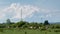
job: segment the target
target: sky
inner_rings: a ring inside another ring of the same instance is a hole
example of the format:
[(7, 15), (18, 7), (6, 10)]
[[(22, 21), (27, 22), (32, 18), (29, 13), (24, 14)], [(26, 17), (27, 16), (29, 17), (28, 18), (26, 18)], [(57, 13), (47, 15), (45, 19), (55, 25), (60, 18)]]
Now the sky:
[(13, 22), (16, 22), (21, 21), (21, 10), (22, 12), (22, 17), (23, 21), (34, 22), (45, 22), (43, 21), (48, 20), (50, 22), (60, 22), (60, 0), (0, 0), (0, 23), (6, 22), (7, 19), (9, 19)]

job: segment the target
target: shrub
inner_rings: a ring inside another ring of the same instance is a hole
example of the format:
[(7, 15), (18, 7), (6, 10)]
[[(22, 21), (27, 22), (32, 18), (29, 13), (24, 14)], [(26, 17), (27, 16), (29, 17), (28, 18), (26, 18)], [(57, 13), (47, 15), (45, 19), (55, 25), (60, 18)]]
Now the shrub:
[(47, 28), (43, 27), (42, 26), (41, 31), (45, 31), (46, 29)]
[(56, 29), (58, 30), (54, 30), (54, 32), (60, 32), (60, 30)]
[(3, 32), (3, 30), (4, 29), (0, 28), (0, 32)]

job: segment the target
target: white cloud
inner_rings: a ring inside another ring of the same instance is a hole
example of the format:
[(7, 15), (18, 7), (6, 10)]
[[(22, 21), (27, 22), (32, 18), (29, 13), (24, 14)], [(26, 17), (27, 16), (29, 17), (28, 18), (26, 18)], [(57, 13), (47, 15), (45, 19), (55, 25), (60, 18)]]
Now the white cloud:
[[(42, 14), (41, 16), (40, 14), (40, 18), (44, 18), (48, 17), (46, 18), (52, 17), (52, 13), (53, 15), (52, 11), (54, 11), (54, 10), (42, 9), (38, 7), (30, 5), (22, 5), (18, 3), (12, 3), (11, 5), (5, 8), (1, 11), (0, 12), (0, 20), (5, 18), (8, 19), (6, 18), (15, 19), (20, 19), (21, 17), (21, 10), (22, 12), (22, 17), (23, 19), (29, 17), (29, 18), (33, 16), (34, 12), (38, 12)], [(55, 10), (56, 11), (60, 11), (60, 10)], [(55, 14), (55, 13), (54, 12), (54, 14)], [(46, 14), (46, 15), (45, 16), (45, 14)]]
[(51, 18), (52, 16), (52, 14), (49, 14), (45, 15), (41, 15), (40, 18)]
[(53, 15), (49, 14), (45, 16), (48, 18), (49, 17), (53, 17), (51, 16)]
[(0, 13), (0, 19), (4, 18), (6, 16), (3, 14), (1, 15)]
[[(10, 15), (11, 18), (9, 19), (16, 19), (14, 18), (20, 19), (21, 17), (21, 10), (22, 12), (22, 17), (23, 19), (27, 17), (31, 17), (29, 16), (33, 15), (34, 12), (39, 11), (39, 8), (35, 6), (27, 5), (21, 5), (18, 3), (12, 3), (12, 4), (3, 10), (3, 15), (4, 13), (6, 17), (8, 14), (8, 18)], [(13, 15), (13, 16), (12, 17), (12, 15)]]

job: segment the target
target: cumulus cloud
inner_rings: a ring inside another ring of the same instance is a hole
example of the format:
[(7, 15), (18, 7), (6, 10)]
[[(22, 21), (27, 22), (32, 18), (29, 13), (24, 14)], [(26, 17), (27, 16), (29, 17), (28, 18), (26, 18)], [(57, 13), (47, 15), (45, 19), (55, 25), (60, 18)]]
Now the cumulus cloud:
[(32, 16), (34, 12), (38, 12), (40, 9), (38, 7), (29, 5), (22, 5), (18, 3), (12, 3), (11, 5), (7, 7), (2, 10), (2, 15), (0, 17), (1, 19), (3, 17), (4, 19), (4, 17), (12, 19), (20, 19), (21, 17), (21, 10), (22, 12), (22, 17), (23, 19), (27, 17), (31, 17)]
[[(5, 19), (9, 18), (9, 19), (12, 19), (15, 20), (15, 19), (21, 19), (21, 11), (22, 11), (22, 17), (24, 19), (24, 18), (27, 18), (27, 17), (30, 18), (33, 17), (33, 15), (35, 12), (41, 13), (39, 15), (40, 18), (49, 18), (49, 17), (52, 17), (52, 14), (55, 14), (54, 11), (60, 11), (60, 10), (48, 10), (48, 9), (43, 9), (36, 6), (32, 6), (32, 5), (22, 5), (18, 3), (12, 3), (12, 4), (5, 8), (2, 11), (0, 11), (0, 21), (2, 19), (4, 20)], [(53, 12), (53, 13), (52, 12)], [(41, 15), (40, 15), (41, 14)]]
[(49, 14), (45, 15), (41, 15), (40, 18), (51, 18), (52, 16), (52, 14)]

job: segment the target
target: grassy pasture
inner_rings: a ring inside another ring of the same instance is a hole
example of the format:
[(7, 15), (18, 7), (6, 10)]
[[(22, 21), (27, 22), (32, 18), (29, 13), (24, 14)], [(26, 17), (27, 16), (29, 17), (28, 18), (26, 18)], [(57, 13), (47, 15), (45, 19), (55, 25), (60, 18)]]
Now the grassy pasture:
[(50, 29), (51, 31), (48, 30), (42, 31), (38, 29), (34, 30), (35, 29), (6, 29), (2, 30), (4, 31), (0, 30), (0, 34), (60, 34), (60, 32), (54, 32), (54, 30), (52, 29)]

